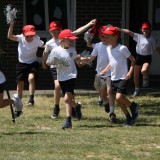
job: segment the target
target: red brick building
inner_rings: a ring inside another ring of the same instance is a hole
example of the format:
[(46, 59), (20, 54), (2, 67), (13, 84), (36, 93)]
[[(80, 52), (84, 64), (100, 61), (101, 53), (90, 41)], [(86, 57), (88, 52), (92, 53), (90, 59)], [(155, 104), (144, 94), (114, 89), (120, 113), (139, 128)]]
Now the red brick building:
[[(97, 18), (100, 25), (111, 24), (119, 27), (123, 27), (128, 28), (134, 32), (138, 32), (142, 22), (145, 21), (150, 21), (153, 26), (153, 33), (159, 40), (160, 18), (160, 4), (159, 0), (111, 0), (113, 1), (105, 0), (87, 0), (83, 1), (79, 0), (0, 0), (0, 33), (1, 37), (0, 44), (1, 48), (6, 52), (5, 56), (5, 60), (0, 60), (4, 62), (0, 69), (5, 73), (7, 78), (9, 87), (11, 89), (16, 89), (15, 74), (15, 67), (17, 60), (17, 43), (7, 39), (8, 24), (6, 24), (6, 20), (3, 12), (6, 5), (11, 4), (18, 10), (17, 17), (14, 29), (14, 34), (20, 34), (22, 29), (23, 25), (30, 24), (36, 25), (37, 33), (44, 41), (50, 40), (50, 35), (48, 31), (49, 27), (49, 23), (54, 20), (59, 20), (62, 24), (64, 28), (70, 28), (73, 30), (87, 23), (92, 19)], [(78, 76), (76, 88), (89, 89), (93, 88), (93, 84), (95, 71), (95, 62), (93, 68), (86, 67), (78, 68)], [(39, 78), (37, 82), (37, 89), (52, 89), (53, 83), (49, 71), (45, 71), (41, 69), (39, 74)], [(129, 48), (133, 55), (135, 54), (135, 45), (134, 41), (127, 36), (122, 34), (122, 43), (126, 44)], [(78, 52), (79, 53), (87, 48), (83, 38), (83, 33), (75, 45)], [(160, 65), (157, 61), (157, 55), (152, 58), (155, 62), (151, 67), (151, 75), (160, 75), (156, 68)], [(39, 50), (38, 55), (39, 59), (41, 59), (42, 50)], [(96, 37), (93, 41), (97, 41)]]

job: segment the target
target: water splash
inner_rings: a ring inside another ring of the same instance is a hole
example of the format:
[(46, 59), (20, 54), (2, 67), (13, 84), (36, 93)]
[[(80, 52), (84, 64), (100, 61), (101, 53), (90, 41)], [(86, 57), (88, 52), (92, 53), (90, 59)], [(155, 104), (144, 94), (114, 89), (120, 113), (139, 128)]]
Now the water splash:
[(13, 22), (14, 22), (14, 21), (17, 17), (16, 18), (17, 9), (12, 7), (11, 3), (10, 5), (9, 3), (4, 9), (4, 15), (6, 16), (6, 20), (7, 24), (9, 24)]

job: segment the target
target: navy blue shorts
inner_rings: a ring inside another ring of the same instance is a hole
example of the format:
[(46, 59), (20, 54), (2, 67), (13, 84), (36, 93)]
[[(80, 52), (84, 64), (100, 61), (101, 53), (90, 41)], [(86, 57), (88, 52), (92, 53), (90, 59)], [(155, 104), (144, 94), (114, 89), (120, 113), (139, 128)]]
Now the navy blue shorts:
[(138, 54), (137, 53), (135, 65), (141, 66), (145, 63), (148, 63), (150, 65), (152, 61), (152, 56), (150, 55), (146, 55), (146, 56)]
[(59, 81), (60, 86), (62, 90), (63, 95), (65, 95), (66, 92), (71, 92), (73, 95), (74, 93), (75, 86), (76, 78), (72, 78), (74, 79), (70, 79), (65, 81)]
[(127, 86), (127, 82), (129, 81), (123, 80), (118, 80), (114, 81), (111, 81), (112, 89), (114, 94), (118, 93), (127, 94), (127, 89), (126, 91)]
[(29, 64), (18, 62), (16, 66), (16, 78), (17, 82), (19, 81), (23, 81), (28, 80), (28, 76), (30, 73), (34, 73), (35, 75), (35, 79), (39, 78), (38, 77), (39, 67), (39, 62), (34, 62), (30, 64)]

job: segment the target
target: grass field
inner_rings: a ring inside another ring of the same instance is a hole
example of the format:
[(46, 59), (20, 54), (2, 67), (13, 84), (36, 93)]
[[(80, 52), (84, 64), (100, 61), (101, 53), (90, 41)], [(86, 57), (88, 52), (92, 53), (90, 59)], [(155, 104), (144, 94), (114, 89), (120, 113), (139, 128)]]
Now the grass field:
[[(53, 100), (53, 96), (49, 95), (36, 95), (35, 98), (36, 103), (34, 107), (29, 107), (25, 106), (27, 99), (26, 95), (23, 99), (24, 107), (24, 113), (21, 117), (17, 119), (15, 124), (12, 123), (9, 107), (0, 110), (0, 119), (1, 123), (0, 130), (0, 160), (159, 160), (160, 158), (160, 92), (144, 92), (142, 96), (133, 99), (140, 104), (139, 111), (140, 115), (135, 126), (129, 127), (124, 127), (125, 118), (118, 105), (116, 105), (116, 112), (118, 120), (117, 124), (111, 124), (108, 120), (108, 114), (104, 112), (104, 107), (97, 107), (97, 94), (93, 93), (80, 94), (76, 94), (76, 99), (82, 102), (83, 106), (82, 110), (83, 114), (83, 118), (80, 122), (73, 119), (73, 128), (68, 130), (63, 130), (61, 129), (66, 117), (63, 99), (61, 99), (61, 105), (60, 117), (56, 120), (52, 120), (50, 116), (52, 112)], [(133, 98), (129, 97), (132, 102)]]

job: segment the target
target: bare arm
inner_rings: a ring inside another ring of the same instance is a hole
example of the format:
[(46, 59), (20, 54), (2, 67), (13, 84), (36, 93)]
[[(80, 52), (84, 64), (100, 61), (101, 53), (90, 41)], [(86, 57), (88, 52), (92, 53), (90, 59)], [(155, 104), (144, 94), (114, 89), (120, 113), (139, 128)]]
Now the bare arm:
[(42, 67), (45, 71), (48, 67), (48, 65), (46, 63), (48, 57), (48, 53), (44, 51), (43, 50), (42, 61)]
[(121, 32), (125, 33), (133, 37), (134, 37), (134, 32), (131, 31), (127, 29), (122, 29), (117, 27), (117, 30)]
[(130, 68), (128, 72), (126, 78), (125, 76), (125, 80), (127, 80), (131, 78), (134, 70), (135, 60), (135, 59), (131, 54), (128, 58), (131, 62)]
[(105, 69), (100, 72), (101, 77), (102, 76), (106, 74), (110, 69), (111, 68), (110, 64), (108, 64)]
[(90, 27), (94, 25), (96, 23), (96, 19), (91, 20), (90, 22), (83, 26), (74, 31), (73, 30), (73, 34), (78, 35), (82, 33)]
[(7, 38), (13, 41), (18, 41), (18, 39), (14, 34), (13, 36), (13, 32), (14, 22), (10, 23), (10, 26), (9, 26)]

